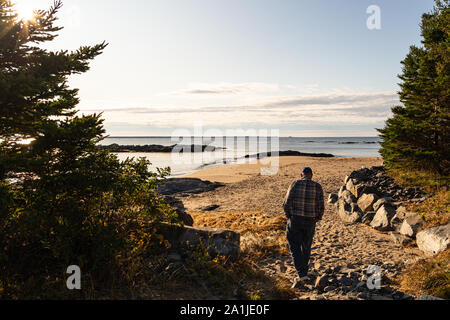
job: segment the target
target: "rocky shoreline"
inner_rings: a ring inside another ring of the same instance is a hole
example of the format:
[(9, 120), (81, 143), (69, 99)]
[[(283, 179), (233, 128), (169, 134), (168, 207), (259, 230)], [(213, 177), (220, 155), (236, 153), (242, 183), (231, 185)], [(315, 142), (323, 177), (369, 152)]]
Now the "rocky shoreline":
[[(221, 150), (226, 150), (226, 148), (216, 147), (209, 145), (173, 145), (169, 146), (157, 145), (124, 145), (113, 144), (109, 145), (100, 145), (96, 147), (102, 150), (109, 150), (116, 153), (170, 153), (174, 152), (179, 153), (189, 152), (190, 153), (209, 152), (213, 152)], [(293, 156), (310, 157), (329, 158), (336, 157), (332, 154), (320, 153), (305, 153), (297, 151), (288, 150), (286, 151), (270, 152), (247, 155), (243, 158), (255, 158), (260, 159), (265, 157), (278, 156)]]
[(204, 247), (211, 256), (222, 256), (232, 260), (238, 259), (240, 251), (240, 233), (231, 230), (219, 229), (215, 229), (193, 228), (194, 221), (191, 215), (187, 213), (182, 200), (177, 197), (186, 197), (193, 194), (198, 194), (214, 190), (225, 185), (194, 178), (174, 178), (168, 180), (161, 185), (158, 190), (158, 194), (175, 210), (185, 226), (179, 226), (167, 224), (162, 224), (160, 231), (166, 240), (171, 243), (171, 251), (167, 255), (180, 262), (182, 256), (188, 256), (191, 251), (196, 249), (200, 245)]
[[(293, 180), (298, 178), (299, 170), (306, 165), (315, 168), (315, 175), (327, 194), (332, 193), (340, 188), (345, 175), (362, 166), (378, 166), (382, 164), (382, 159), (336, 158), (319, 158), (285, 157), (280, 159), (280, 169), (278, 175), (266, 177), (252, 171), (245, 171), (250, 165), (238, 165), (225, 170), (220, 174), (242, 176), (243, 178), (231, 183), (225, 182), (225, 177), (198, 173), (192, 177), (203, 179), (193, 184), (200, 187), (209, 185), (204, 180), (221, 181), (225, 185), (206, 192), (190, 194), (188, 190), (168, 196), (175, 196), (180, 212), (190, 213), (195, 221), (194, 226), (208, 229), (209, 234), (216, 244), (212, 243), (210, 248), (219, 248), (226, 243), (229, 247), (222, 252), (239, 259), (235, 254), (238, 247), (247, 253), (253, 242), (257, 243), (269, 241), (269, 245), (274, 245), (281, 251), (253, 260), (255, 267), (266, 276), (290, 285), (297, 275), (290, 255), (286, 250), (284, 219), (276, 217), (283, 216), (282, 205), (282, 195)], [(327, 205), (323, 221), (318, 224), (312, 251), (310, 279), (302, 288), (298, 288), (291, 299), (310, 300), (392, 300), (435, 299), (428, 296), (410, 295), (400, 291), (395, 280), (403, 272), (404, 268), (422, 260), (425, 256), (421, 250), (414, 246), (405, 247), (393, 242), (387, 231), (380, 232), (357, 223), (349, 224), (343, 222), (336, 213), (335, 205)], [(407, 201), (422, 201), (428, 196), (419, 189), (413, 188), (408, 191), (394, 185), (392, 180), (383, 173), (377, 178), (371, 173), (364, 179), (360, 179), (366, 184), (371, 184), (376, 179), (380, 181), (372, 185), (384, 184), (383, 193), (377, 197), (392, 197), (392, 201), (398, 206)], [(173, 247), (166, 255), (172, 266), (168, 271), (176, 273), (178, 269), (183, 270), (183, 265), (188, 257), (189, 249), (177, 248)], [(381, 287), (373, 289), (368, 288), (368, 279), (375, 274), (368, 271), (370, 266), (378, 266), (381, 274)], [(275, 219), (269, 231), (246, 229), (240, 229), (240, 225), (258, 225), (272, 220)], [(211, 231), (217, 227), (240, 232), (240, 245), (233, 234)], [(191, 235), (203, 235), (190, 231), (179, 239), (184, 239)], [(174, 241), (175, 245), (180, 245), (180, 241)], [(357, 178), (358, 172), (351, 177)], [(231, 241), (226, 240), (232, 234)], [(212, 253), (218, 252), (212, 249)]]
[(265, 153), (260, 153), (252, 155), (248, 155), (244, 157), (247, 158), (254, 158), (261, 159), (266, 157), (270, 157), (273, 155), (278, 157), (279, 156), (296, 156), (305, 157), (326, 158), (331, 158), (335, 157), (335, 156), (331, 154), (321, 153), (305, 153), (297, 151), (288, 150), (286, 151), (280, 151), (276, 153), (269, 152)]
[(425, 201), (429, 196), (419, 188), (404, 188), (396, 184), (393, 179), (389, 177), (383, 167), (373, 167), (354, 171), (344, 179), (344, 184), (337, 193), (331, 193), (328, 200), (329, 205), (334, 203), (338, 217), (346, 224), (354, 224), (361, 223), (381, 232), (388, 232), (393, 241), (404, 246), (414, 244), (428, 256), (435, 255), (447, 249), (450, 245), (450, 224), (419, 231), (424, 222), (422, 217), (417, 213), (408, 211), (405, 204)]
[(98, 146), (99, 149), (104, 150), (109, 150), (116, 153), (131, 153), (135, 152), (142, 153), (169, 153), (176, 152), (180, 153), (187, 152), (193, 153), (204, 152), (213, 152), (219, 150), (224, 150), (224, 148), (216, 147), (208, 145), (174, 145), (170, 146), (156, 145), (124, 145), (113, 144), (109, 145), (103, 146)]

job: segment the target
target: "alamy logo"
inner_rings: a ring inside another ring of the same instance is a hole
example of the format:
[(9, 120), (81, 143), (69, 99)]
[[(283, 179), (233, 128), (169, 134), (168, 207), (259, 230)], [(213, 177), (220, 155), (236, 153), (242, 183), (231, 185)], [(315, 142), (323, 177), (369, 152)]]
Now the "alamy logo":
[(66, 272), (67, 274), (71, 274), (68, 278), (66, 282), (67, 288), (70, 290), (81, 290), (81, 270), (79, 266), (76, 265), (72, 265), (68, 267)]
[(369, 290), (372, 290), (377, 289), (377, 290), (381, 289), (381, 268), (377, 266), (373, 265), (369, 265), (367, 272), (367, 275), (370, 275), (367, 280), (367, 286)]
[(370, 30), (380, 30), (381, 28), (381, 8), (376, 5), (372, 5), (367, 8), (367, 9), (366, 13), (370, 15), (367, 20), (367, 28)]

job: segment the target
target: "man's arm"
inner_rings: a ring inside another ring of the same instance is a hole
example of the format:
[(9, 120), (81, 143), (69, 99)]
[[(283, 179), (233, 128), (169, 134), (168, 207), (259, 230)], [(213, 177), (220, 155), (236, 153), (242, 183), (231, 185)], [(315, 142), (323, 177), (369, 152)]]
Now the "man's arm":
[(316, 199), (318, 206), (318, 216), (317, 218), (319, 221), (322, 220), (324, 213), (325, 208), (324, 205), (324, 197), (323, 190), (320, 184), (318, 184), (317, 187), (316, 195)]
[(292, 216), (292, 201), (294, 193), (294, 187), (296, 183), (296, 181), (295, 180), (290, 186), (287, 192), (283, 203), (283, 207), (285, 214), (288, 219)]

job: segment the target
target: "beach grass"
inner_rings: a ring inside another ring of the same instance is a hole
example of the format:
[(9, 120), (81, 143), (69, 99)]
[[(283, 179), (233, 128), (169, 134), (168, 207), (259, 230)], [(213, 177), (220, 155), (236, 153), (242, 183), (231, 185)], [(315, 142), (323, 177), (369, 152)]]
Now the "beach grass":
[(250, 270), (253, 278), (247, 291), (247, 297), (251, 299), (289, 299), (295, 297), (295, 292), (291, 287), (291, 283), (281, 276), (269, 276), (264, 273), (262, 266), (268, 263), (273, 263), (276, 257), (289, 255), (288, 245), (286, 239), (286, 218), (281, 216), (276, 216), (259, 211), (247, 211), (241, 212), (236, 211), (232, 212), (190, 212), (194, 219), (196, 227), (208, 228), (230, 229), (241, 233), (241, 250), (239, 262), (233, 266), (238, 269), (243, 274)]
[(404, 292), (417, 295), (419, 293), (439, 297), (445, 299), (450, 299), (450, 250), (446, 250), (438, 255), (428, 259), (419, 261), (406, 270), (404, 274), (398, 279), (400, 287)]

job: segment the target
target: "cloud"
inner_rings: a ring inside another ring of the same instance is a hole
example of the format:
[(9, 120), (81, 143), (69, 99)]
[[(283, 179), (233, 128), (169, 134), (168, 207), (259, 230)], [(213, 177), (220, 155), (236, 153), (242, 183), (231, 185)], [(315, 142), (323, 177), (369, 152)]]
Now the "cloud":
[(189, 85), (189, 88), (182, 90), (168, 93), (162, 95), (233, 95), (250, 93), (271, 92), (281, 90), (278, 84), (261, 83), (255, 82), (253, 83), (223, 83), (215, 84), (197, 83)]
[(85, 110), (94, 112), (103, 111), (107, 121), (114, 122), (125, 121), (130, 124), (155, 126), (161, 128), (186, 126), (186, 124), (201, 121), (205, 125), (220, 126), (238, 126), (261, 125), (268, 126), (299, 125), (306, 123), (311, 125), (338, 124), (363, 124), (375, 126), (385, 121), (391, 114), (391, 108), (399, 103), (397, 94), (390, 92), (382, 92), (380, 93), (334, 93), (312, 96), (288, 96), (268, 99), (257, 103), (251, 103), (244, 105), (193, 107), (174, 107), (170, 108), (154, 107)]

